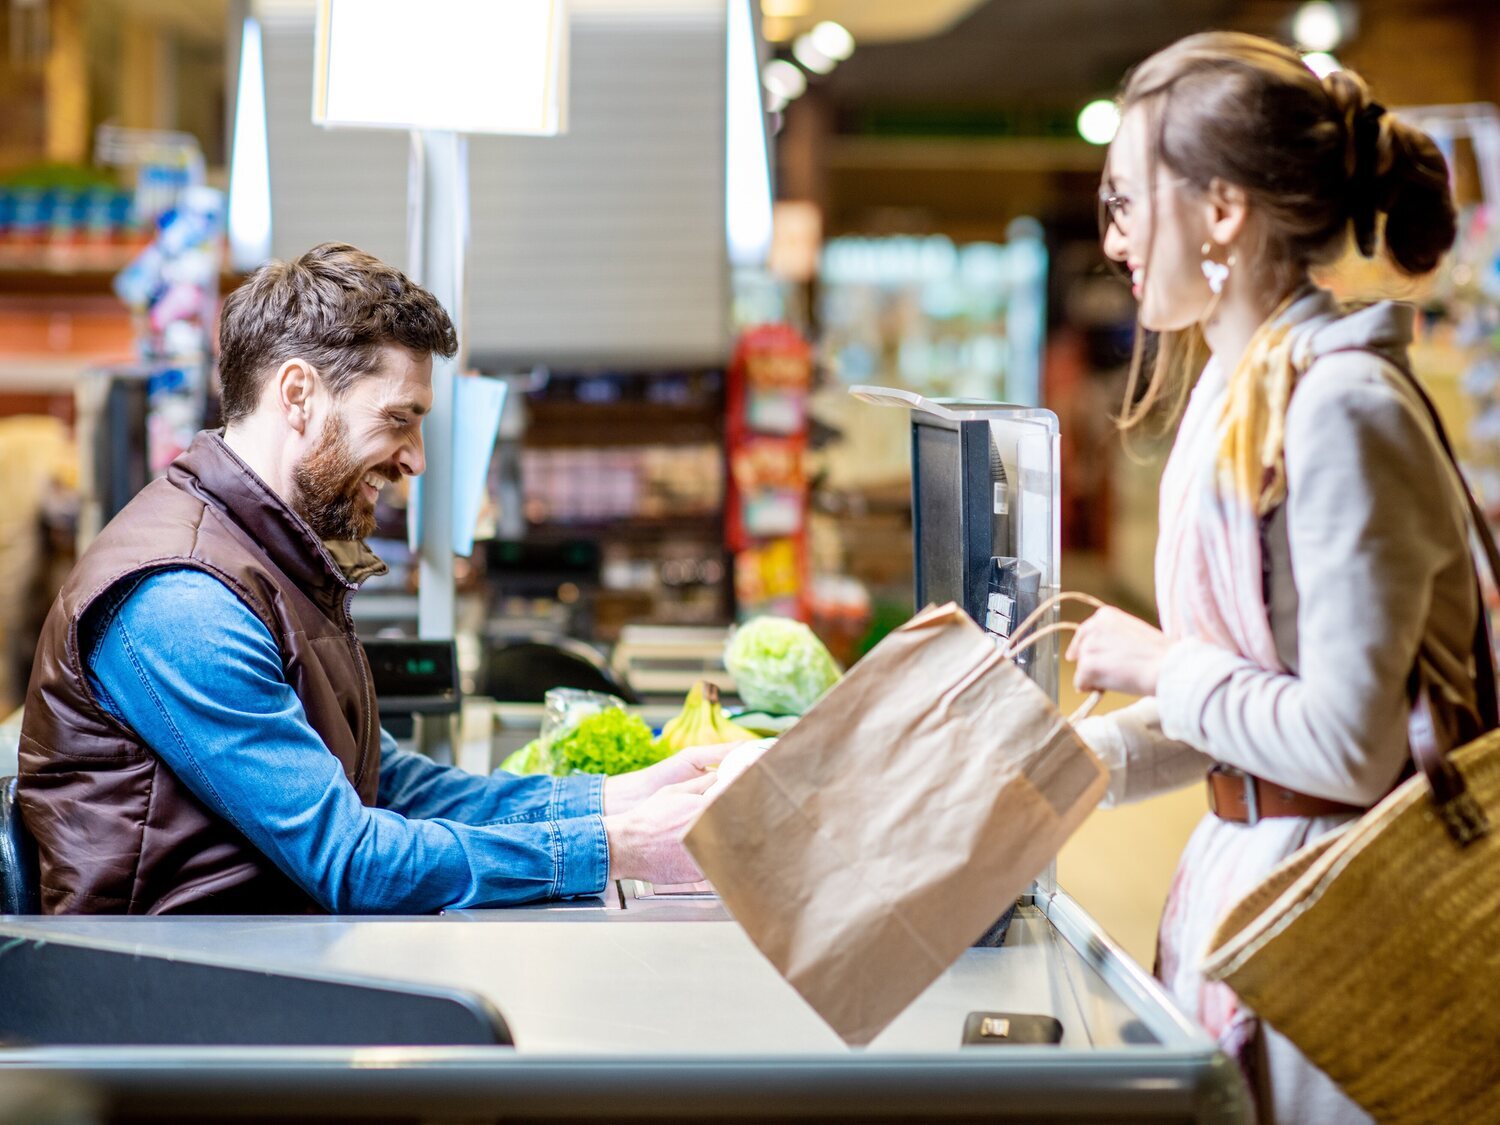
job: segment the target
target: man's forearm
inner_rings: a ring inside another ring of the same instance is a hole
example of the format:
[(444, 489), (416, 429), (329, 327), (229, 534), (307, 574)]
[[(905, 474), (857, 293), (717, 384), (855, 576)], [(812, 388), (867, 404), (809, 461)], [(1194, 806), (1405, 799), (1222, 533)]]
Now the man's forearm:
[(532, 822), (596, 815), (602, 813), (601, 784), (605, 779), (591, 775), (574, 775), (566, 777), (521, 776), (497, 771), (489, 776), (472, 774), (456, 767), (439, 765), (421, 754), (400, 750), (388, 732), (381, 731), (382, 757), (377, 804), (411, 818), (441, 818), (472, 825)]

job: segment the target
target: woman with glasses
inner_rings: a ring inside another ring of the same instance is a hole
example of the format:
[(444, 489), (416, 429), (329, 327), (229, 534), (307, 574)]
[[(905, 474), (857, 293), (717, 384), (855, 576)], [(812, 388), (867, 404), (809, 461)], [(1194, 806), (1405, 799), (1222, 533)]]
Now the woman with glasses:
[(1408, 762), (1409, 689), (1417, 663), (1459, 711), (1478, 711), (1470, 656), (1479, 613), (1459, 484), (1405, 375), (1415, 311), (1395, 302), (1346, 309), (1310, 280), (1310, 271), (1354, 248), (1414, 276), (1431, 272), (1454, 240), (1455, 218), (1444, 159), (1430, 138), (1387, 112), (1348, 70), (1319, 80), (1292, 50), (1256, 37), (1215, 32), (1184, 39), (1145, 61), (1127, 80), (1100, 200), (1104, 253), (1128, 270), (1142, 328), (1158, 335), (1150, 365), (1138, 340), (1124, 422), (1129, 428), (1159, 405), (1182, 419), (1161, 487), (1156, 586), (1161, 630), (1111, 607), (1088, 619), (1070, 647), (1080, 690), (1115, 690), (1143, 697), (1121, 712), (1087, 720), (1079, 731), (1112, 768), (1111, 801), (1130, 801), (1208, 778), (1212, 806), (1184, 852), (1162, 920), (1156, 970), (1177, 1001), (1245, 1067), (1267, 1120), (1325, 1124), (1369, 1118), (1273, 1028), (1260, 1024), (1225, 985), (1204, 981), (1198, 962), (1222, 913), (1290, 854), (1375, 804), (1396, 784)]

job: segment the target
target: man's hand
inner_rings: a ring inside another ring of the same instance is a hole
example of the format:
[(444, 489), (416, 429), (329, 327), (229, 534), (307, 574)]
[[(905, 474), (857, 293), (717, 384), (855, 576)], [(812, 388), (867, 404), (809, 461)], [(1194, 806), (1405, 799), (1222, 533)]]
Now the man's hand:
[(1141, 620), (1112, 607), (1104, 607), (1084, 621), (1070, 643), (1065, 658), (1076, 662), (1074, 684), (1080, 692), (1117, 691), (1140, 696), (1156, 695), (1160, 673), (1170, 642), (1161, 631)]
[(603, 787), (603, 814), (607, 816), (627, 812), (664, 787), (704, 778), (712, 779), (712, 771), (730, 748), (730, 744), (687, 748), (651, 766), (629, 773), (606, 778)]
[(701, 881), (704, 876), (682, 845), (682, 836), (707, 803), (702, 794), (713, 781), (713, 773), (700, 770), (697, 777), (661, 789), (626, 812), (605, 815), (604, 823), (610, 856), (609, 881), (630, 878), (667, 886)]

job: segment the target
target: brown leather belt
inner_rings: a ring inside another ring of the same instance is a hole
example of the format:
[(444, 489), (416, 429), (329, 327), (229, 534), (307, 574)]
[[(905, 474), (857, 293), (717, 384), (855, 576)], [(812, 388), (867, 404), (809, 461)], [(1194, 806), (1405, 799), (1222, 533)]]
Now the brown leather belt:
[(1313, 817), (1365, 812), (1365, 808), (1291, 790), (1223, 764), (1216, 764), (1206, 775), (1210, 811), (1222, 819), (1251, 826), (1267, 817)]

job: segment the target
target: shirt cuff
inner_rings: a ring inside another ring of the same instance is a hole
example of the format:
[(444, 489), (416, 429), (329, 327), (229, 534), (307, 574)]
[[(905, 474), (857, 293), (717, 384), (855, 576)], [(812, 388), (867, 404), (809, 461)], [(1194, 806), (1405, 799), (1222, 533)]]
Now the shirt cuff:
[(547, 819), (558, 820), (603, 815), (603, 775), (591, 774), (575, 774), (554, 778), (551, 798)]
[(601, 816), (591, 815), (557, 821), (554, 826), (554, 838), (560, 855), (557, 864), (557, 880), (552, 897), (561, 898), (602, 894), (607, 885), (609, 866), (608, 844)]
[(1203, 748), (1209, 742), (1204, 723), (1210, 697), (1233, 673), (1243, 661), (1239, 656), (1219, 646), (1193, 639), (1184, 639), (1172, 643), (1163, 661), (1158, 682), (1157, 698), (1162, 732), (1167, 738)]

